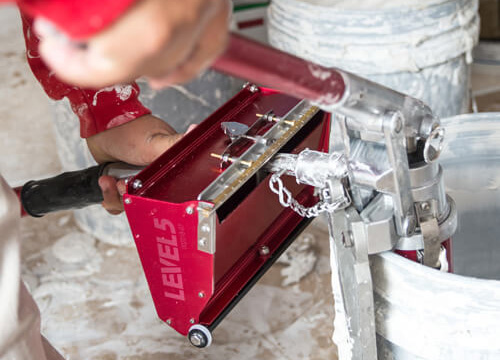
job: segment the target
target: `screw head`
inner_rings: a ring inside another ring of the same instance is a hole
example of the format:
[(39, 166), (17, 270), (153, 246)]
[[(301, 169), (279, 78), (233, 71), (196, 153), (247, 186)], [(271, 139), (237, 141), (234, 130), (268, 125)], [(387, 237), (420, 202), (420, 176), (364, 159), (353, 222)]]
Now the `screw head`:
[(132, 183), (132, 187), (135, 189), (139, 189), (142, 188), (143, 185), (141, 180), (137, 179)]
[(259, 253), (261, 256), (265, 256), (269, 255), (270, 251), (269, 247), (267, 246), (261, 246), (259, 249)]
[(206, 238), (200, 238), (198, 241), (199, 246), (203, 246), (202, 247), (206, 246), (207, 243)]
[(259, 90), (257, 86), (255, 84), (251, 84), (253, 85), (250, 85), (248, 89), (253, 93), (255, 93)]
[(127, 198), (124, 200), (125, 204), (131, 204), (132, 202), (133, 201), (129, 198)]
[(210, 232), (210, 227), (206, 224), (205, 224), (201, 226), (201, 230), (204, 232)]
[(198, 294), (199, 299), (200, 298), (204, 298), (205, 297), (205, 293), (202, 291), (201, 290)]
[(420, 204), (420, 206), (421, 210), (426, 211), (428, 211), (430, 208), (430, 206), (428, 202), (424, 202)]
[(192, 318), (188, 321), (192, 324), (196, 323), (195, 322), (195, 319), (193, 318)]
[(192, 215), (194, 212), (194, 208), (191, 206), (190, 206), (185, 209), (187, 210), (185, 210), (188, 215)]

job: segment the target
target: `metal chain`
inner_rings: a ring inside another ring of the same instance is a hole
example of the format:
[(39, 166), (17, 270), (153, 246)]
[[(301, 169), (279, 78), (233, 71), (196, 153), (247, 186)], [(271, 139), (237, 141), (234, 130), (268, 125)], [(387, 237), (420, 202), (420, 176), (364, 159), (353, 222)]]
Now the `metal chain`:
[[(350, 205), (351, 201), (349, 197), (345, 196), (337, 198), (331, 202), (326, 202), (323, 200), (318, 201), (316, 204), (310, 207), (306, 207), (302, 205), (295, 199), (293, 197), (291, 193), (284, 185), (281, 176), (285, 173), (282, 171), (272, 175), (269, 181), (269, 186), (272, 192), (278, 195), (280, 204), (284, 207), (289, 207), (298, 214), (303, 217), (312, 218), (310, 217), (315, 217), (324, 212), (333, 212), (340, 208), (344, 208)], [(326, 189), (322, 189), (322, 193), (326, 193)]]

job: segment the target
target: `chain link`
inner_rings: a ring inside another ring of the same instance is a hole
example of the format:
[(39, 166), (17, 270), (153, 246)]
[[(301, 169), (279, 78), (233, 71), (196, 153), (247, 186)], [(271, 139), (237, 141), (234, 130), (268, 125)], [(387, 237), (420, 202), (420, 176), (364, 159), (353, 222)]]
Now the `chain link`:
[(281, 176), (285, 173), (282, 171), (272, 175), (269, 181), (269, 186), (272, 192), (278, 195), (280, 204), (284, 207), (289, 207), (298, 214), (303, 217), (311, 218), (312, 217), (316, 217), (320, 214), (326, 212), (333, 212), (340, 208), (344, 208), (350, 205), (351, 201), (349, 197), (344, 195), (330, 202), (323, 201), (330, 197), (326, 188), (322, 189), (323, 196), (324, 200), (320, 200), (314, 205), (310, 207), (306, 207), (301, 204), (293, 197), (291, 193), (284, 185)]

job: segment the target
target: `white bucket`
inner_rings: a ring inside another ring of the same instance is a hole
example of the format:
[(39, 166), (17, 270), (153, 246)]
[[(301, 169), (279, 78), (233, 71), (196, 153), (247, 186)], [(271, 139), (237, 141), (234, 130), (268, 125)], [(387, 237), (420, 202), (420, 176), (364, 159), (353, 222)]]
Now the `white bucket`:
[(446, 131), (446, 143), (439, 162), (443, 165), (445, 182), (448, 194), (455, 200), (458, 212), (458, 229), (453, 238), (455, 274), (444, 273), (411, 262), (393, 253), (387, 253), (371, 257), (371, 267), (374, 284), (379, 359), (424, 359), (441, 360), (500, 359), (500, 251), (499, 230), (500, 208), (500, 113), (485, 113), (458, 116), (442, 120)]
[(337, 67), (357, 74), (420, 99), (430, 105), (436, 115), (443, 117), (457, 115), (467, 111), (469, 104), (469, 65), (472, 61), (471, 52), (478, 39), (479, 23), (477, 0), (365, 0), (361, 1), (343, 0), (273, 0), (268, 13), (269, 39), (271, 44), (277, 48), (328, 67)]

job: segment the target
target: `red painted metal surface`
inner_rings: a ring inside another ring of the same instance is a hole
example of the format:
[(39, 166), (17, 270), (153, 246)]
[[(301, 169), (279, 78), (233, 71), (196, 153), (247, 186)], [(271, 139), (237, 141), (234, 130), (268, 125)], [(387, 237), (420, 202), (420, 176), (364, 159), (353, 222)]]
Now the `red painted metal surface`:
[[(170, 325), (181, 334), (187, 335), (191, 322), (198, 322), (200, 313), (203, 309), (213, 293), (214, 288), (213, 275), (213, 255), (208, 254), (197, 250), (197, 235), (198, 215), (196, 210), (197, 202), (193, 201), (177, 204), (126, 194), (123, 199), (127, 202), (126, 212), (154, 303), (159, 317)], [(189, 207), (194, 211), (190, 214), (185, 210)]]
[[(197, 196), (224, 170), (219, 167), (220, 160), (211, 157), (209, 153), (222, 153), (230, 142), (220, 127), (223, 121), (236, 121), (250, 125), (257, 120), (256, 113), (266, 113), (271, 110), (278, 116), (284, 116), (298, 103), (297, 99), (266, 89), (254, 93), (244, 88), (240, 93), (184, 137), (152, 164), (135, 177), (143, 182), (142, 188), (135, 190), (129, 186), (125, 199), (125, 208), (158, 315), (180, 333), (186, 335), (193, 322), (210, 326), (250, 280), (304, 219), (289, 209), (283, 208), (268, 187), (268, 176), (260, 182), (252, 180), (245, 185), (243, 195), (237, 200), (227, 200), (229, 208), (217, 213), (215, 255), (207, 254), (197, 249), (198, 235)], [(287, 152), (298, 152), (307, 147), (313, 149), (327, 149), (328, 116), (319, 111), (312, 119)], [(284, 177), (285, 184), (302, 203), (308, 206), (317, 201), (313, 194), (313, 188), (297, 184), (295, 179)], [(259, 255), (259, 249), (263, 246), (269, 247), (269, 255)]]
[[(442, 245), (446, 250), (446, 255), (448, 263), (448, 272), (453, 273), (453, 252), (452, 239), (450, 238), (442, 243)], [(414, 251), (406, 250), (394, 250), (396, 253), (412, 261), (416, 262), (420, 262), (418, 258), (417, 251), (413, 250)]]
[(265, 22), (264, 19), (265, 18), (258, 18), (249, 20), (243, 21), (241, 21), (237, 23), (238, 29), (243, 30), (241, 29), (246, 29), (254, 27), (263, 26)]
[(344, 80), (340, 72), (334, 69), (324, 67), (258, 43), (232, 33), (228, 49), (212, 66), (213, 69), (261, 85), (271, 87), (298, 98), (311, 100), (321, 104), (330, 105), (336, 104), (342, 97), (345, 91), (345, 85)]

